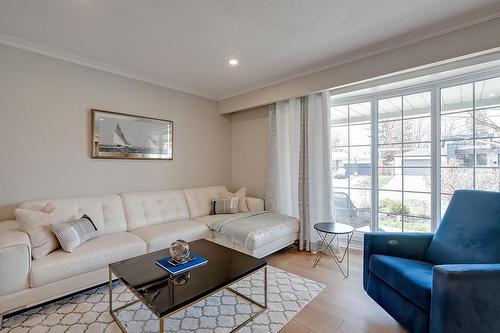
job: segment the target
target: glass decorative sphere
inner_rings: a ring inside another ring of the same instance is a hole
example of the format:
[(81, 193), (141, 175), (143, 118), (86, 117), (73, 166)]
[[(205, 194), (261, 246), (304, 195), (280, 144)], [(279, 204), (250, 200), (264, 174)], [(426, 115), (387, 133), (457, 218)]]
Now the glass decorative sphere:
[(182, 240), (175, 240), (170, 246), (170, 256), (171, 254), (173, 260), (177, 262), (181, 262), (185, 260), (189, 257), (190, 252), (189, 248), (189, 244), (186, 241)]

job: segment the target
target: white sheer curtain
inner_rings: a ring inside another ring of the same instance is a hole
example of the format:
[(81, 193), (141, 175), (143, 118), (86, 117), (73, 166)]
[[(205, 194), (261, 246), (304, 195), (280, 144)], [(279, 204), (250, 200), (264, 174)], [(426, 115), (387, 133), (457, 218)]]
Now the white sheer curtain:
[(328, 107), (328, 92), (323, 92), (310, 95), (307, 98), (306, 126), (307, 140), (305, 147), (307, 152), (305, 162), (307, 166), (305, 177), (307, 177), (304, 205), (307, 208), (302, 218), (305, 229), (309, 228), (308, 237), (305, 244), (306, 250), (316, 251), (319, 239), (317, 232), (313, 228), (313, 224), (321, 222), (333, 222), (332, 211), (332, 183), (330, 133), (330, 115)]
[(299, 153), (300, 135), (300, 99), (292, 99), (287, 101), (277, 103), (271, 106), (269, 113), (269, 136), (268, 159), (268, 172), (266, 202), (267, 209), (291, 216), (299, 218), (298, 195)]
[(318, 236), (312, 227), (317, 222), (332, 221), (331, 210), (331, 185), (329, 113), (327, 103), (327, 92), (277, 103), (271, 106), (269, 112), (269, 138), (266, 204), (268, 209), (299, 218), (301, 226), (299, 244), (300, 249), (315, 251), (317, 247)]

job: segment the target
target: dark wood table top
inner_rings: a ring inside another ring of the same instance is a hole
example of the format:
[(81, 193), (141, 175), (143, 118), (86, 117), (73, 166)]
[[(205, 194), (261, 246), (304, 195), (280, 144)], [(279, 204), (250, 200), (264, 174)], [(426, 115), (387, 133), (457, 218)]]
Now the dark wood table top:
[(173, 276), (167, 271), (157, 265), (155, 261), (170, 255), (168, 248), (118, 262), (109, 265), (110, 270), (118, 278), (152, 311), (160, 318), (206, 297), (219, 290), (264, 267), (268, 263), (263, 259), (258, 259), (243, 253), (203, 239), (189, 243), (190, 250), (204, 257), (208, 260), (207, 264), (194, 269), (189, 272), (190, 277), (185, 284), (181, 285), (174, 280), (179, 276)]

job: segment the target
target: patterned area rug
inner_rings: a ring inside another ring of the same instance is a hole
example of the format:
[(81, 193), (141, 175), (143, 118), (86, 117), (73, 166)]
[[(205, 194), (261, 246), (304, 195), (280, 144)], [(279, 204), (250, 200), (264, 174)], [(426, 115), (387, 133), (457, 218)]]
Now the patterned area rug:
[[(108, 313), (108, 286), (104, 285), (92, 289), (5, 319), (0, 333), (37, 332), (85, 332), (89, 333), (106, 332), (122, 332)], [(243, 327), (239, 332), (277, 332), (326, 287), (324, 285), (272, 267), (268, 265), (268, 309)], [(252, 316), (260, 308), (228, 291), (222, 291), (179, 312), (165, 320), (165, 332), (228, 332)], [(159, 320), (140, 302), (119, 312), (118, 316), (129, 332), (159, 332)], [(257, 273), (233, 285), (234, 289), (258, 302), (263, 303), (263, 273)], [(113, 297), (113, 307), (116, 308), (136, 298), (120, 282), (114, 282)]]

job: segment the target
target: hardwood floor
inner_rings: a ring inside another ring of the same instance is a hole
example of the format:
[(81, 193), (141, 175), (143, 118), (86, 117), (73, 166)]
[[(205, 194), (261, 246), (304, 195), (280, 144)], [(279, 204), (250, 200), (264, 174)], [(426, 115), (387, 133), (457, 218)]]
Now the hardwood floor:
[(301, 252), (294, 248), (289, 248), (272, 255), (267, 259), (270, 265), (318, 282), (325, 284), (326, 288), (310, 303), (291, 320), (286, 326), (281, 329), (279, 333), (287, 333), (304, 332), (309, 333), (330, 332), (334, 333), (341, 332), (347, 333), (368, 332), (407, 332), (378, 305), (367, 296), (362, 285), (362, 257), (361, 252), (351, 250), (350, 265), (350, 275), (346, 280), (339, 271), (332, 259), (324, 256), (315, 268), (312, 267), (315, 255), (307, 252)]

